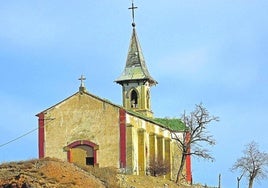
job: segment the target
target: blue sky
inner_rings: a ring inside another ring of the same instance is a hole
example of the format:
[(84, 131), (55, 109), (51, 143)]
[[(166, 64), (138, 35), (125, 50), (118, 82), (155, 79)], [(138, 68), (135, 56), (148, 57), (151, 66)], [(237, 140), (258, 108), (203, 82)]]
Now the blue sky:
[[(268, 1), (264, 0), (253, 1), (247, 0), (186, 0), (148, 1), (135, 0), (137, 8), (135, 19), (137, 32), (150, 73), (160, 83), (152, 89), (152, 107), (156, 117), (180, 117), (185, 109), (187, 113), (194, 109), (194, 105), (201, 102), (212, 114), (220, 117), (220, 122), (211, 124), (209, 129), (218, 143), (210, 150), (216, 160), (212, 163), (197, 159), (193, 159), (193, 181), (216, 186), (218, 181), (218, 173), (222, 175), (222, 187), (235, 187), (238, 173), (233, 173), (229, 170), (237, 158), (241, 157), (244, 145), (253, 140), (260, 144), (260, 150), (268, 152), (268, 141), (267, 137), (268, 125), (267, 111), (268, 101), (268, 61), (267, 57), (268, 47)], [(0, 7), (0, 75), (1, 84), (0, 95), (0, 110), (1, 118), (0, 145), (5, 143), (37, 127), (37, 119), (34, 115), (78, 91), (79, 83), (78, 79), (82, 73), (86, 76), (87, 91), (121, 105), (121, 87), (113, 82), (121, 73), (124, 67), (131, 34), (131, 12), (127, 9), (131, 4), (131, 0), (73, 1), (53, 0), (39, 1), (14, 1), (2, 1)], [(37, 131), (22, 138), (4, 146), (0, 147), (0, 162), (37, 158)], [(255, 188), (268, 187), (268, 180), (255, 182)], [(241, 188), (246, 185), (245, 177), (241, 182)]]

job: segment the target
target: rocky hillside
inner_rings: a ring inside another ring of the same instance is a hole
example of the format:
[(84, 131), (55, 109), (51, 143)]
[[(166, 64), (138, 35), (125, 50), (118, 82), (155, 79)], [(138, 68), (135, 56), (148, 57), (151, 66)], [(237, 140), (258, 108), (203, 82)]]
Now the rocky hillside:
[[(108, 168), (79, 167), (73, 164), (66, 162), (61, 161), (57, 159), (46, 158), (41, 160), (31, 160), (19, 162), (13, 162), (0, 164), (0, 188), (72, 188), (103, 188), (101, 187), (115, 188), (119, 187), (126, 188), (141, 188), (145, 187), (160, 188), (176, 188), (180, 187), (173, 182), (160, 178), (153, 177), (147, 176), (128, 176), (121, 174), (117, 173), (116, 169)], [(197, 188), (202, 186), (194, 186), (192, 188)]]

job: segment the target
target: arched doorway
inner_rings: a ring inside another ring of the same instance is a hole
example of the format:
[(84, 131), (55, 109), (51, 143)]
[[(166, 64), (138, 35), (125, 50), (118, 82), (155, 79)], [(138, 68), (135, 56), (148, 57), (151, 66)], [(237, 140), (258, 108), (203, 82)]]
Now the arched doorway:
[(67, 146), (68, 147), (67, 158), (69, 162), (76, 163), (82, 165), (97, 165), (97, 155), (98, 145), (92, 142), (85, 140), (80, 140), (72, 143)]

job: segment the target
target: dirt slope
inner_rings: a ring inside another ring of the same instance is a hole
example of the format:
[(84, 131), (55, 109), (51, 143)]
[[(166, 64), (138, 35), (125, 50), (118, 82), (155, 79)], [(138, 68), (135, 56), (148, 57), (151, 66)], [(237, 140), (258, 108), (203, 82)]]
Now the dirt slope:
[(39, 160), (32, 160), (17, 162), (13, 162), (0, 164), (0, 188), (73, 188), (101, 188), (105, 187), (110, 188), (181, 188), (200, 188), (203, 186), (179, 186), (172, 182), (166, 179), (148, 176), (139, 176), (118, 174), (116, 169), (112, 168), (95, 168), (88, 166), (81, 166), (79, 167), (73, 164), (56, 159), (46, 158)]
[(60, 160), (47, 158), (40, 160), (33, 160), (21, 162), (17, 162), (5, 163), (0, 165), (0, 188), (12, 187), (17, 188), (28, 188), (32, 187), (37, 188), (63, 188), (67, 187), (80, 188), (86, 187), (99, 188), (105, 187), (101, 181), (72, 164), (60, 161)]

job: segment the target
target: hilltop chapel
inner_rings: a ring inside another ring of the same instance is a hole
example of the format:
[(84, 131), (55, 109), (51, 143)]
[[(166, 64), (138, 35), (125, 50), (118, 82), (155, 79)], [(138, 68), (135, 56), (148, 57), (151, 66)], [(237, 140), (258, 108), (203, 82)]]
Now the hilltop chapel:
[[(69, 97), (37, 114), (39, 127), (38, 136), (39, 158), (52, 157), (58, 158), (70, 162), (85, 165), (90, 165), (102, 167), (114, 167), (119, 169), (128, 174), (141, 175), (148, 174), (148, 169), (149, 165), (156, 161), (161, 161), (169, 165), (170, 172), (164, 177), (175, 180), (180, 162), (180, 151), (168, 128), (169, 127), (167, 119), (155, 118), (151, 108), (151, 87), (158, 83), (150, 74), (147, 68), (140, 44), (137, 35), (134, 20), (134, 7), (132, 3), (132, 14), (133, 18), (132, 29), (132, 34), (126, 62), (123, 73), (114, 81), (122, 86), (122, 95), (123, 105), (118, 105), (100, 97), (88, 92), (85, 86), (83, 76), (79, 79), (81, 83), (79, 90)], [(185, 174), (187, 183), (191, 181), (191, 163), (190, 156), (187, 157), (184, 174)], [(177, 134), (182, 134), (185, 128), (184, 126), (177, 126)], [(179, 119), (176, 123), (180, 124)]]

